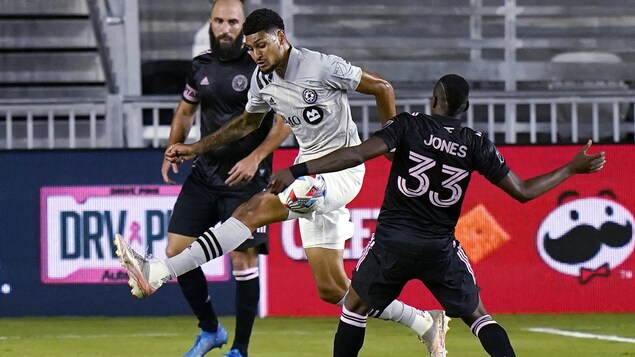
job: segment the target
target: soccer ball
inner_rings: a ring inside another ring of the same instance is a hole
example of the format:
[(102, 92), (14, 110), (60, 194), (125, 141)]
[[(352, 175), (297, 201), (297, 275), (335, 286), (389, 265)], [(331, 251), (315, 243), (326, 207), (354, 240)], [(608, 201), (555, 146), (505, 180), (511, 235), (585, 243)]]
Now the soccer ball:
[(278, 196), (282, 204), (292, 212), (303, 214), (314, 211), (324, 203), (326, 194), (326, 186), (324, 180), (320, 174), (316, 176), (303, 176), (298, 178), (288, 187), (282, 192), (278, 194)]

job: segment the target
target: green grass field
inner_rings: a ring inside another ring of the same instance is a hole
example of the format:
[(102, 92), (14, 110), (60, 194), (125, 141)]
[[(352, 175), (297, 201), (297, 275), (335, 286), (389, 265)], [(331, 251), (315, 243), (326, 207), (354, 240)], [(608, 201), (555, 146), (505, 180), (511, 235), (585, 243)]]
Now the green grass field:
[[(0, 356), (58, 356), (62, 357), (81, 356), (181, 356), (190, 346), (198, 330), (192, 317), (179, 316), (155, 318), (108, 318), (100, 317), (82, 318), (0, 318)], [(592, 357), (623, 356), (635, 356), (635, 314), (577, 314), (573, 315), (496, 315), (496, 320), (504, 326), (509, 334), (518, 356)], [(337, 325), (337, 317), (329, 318), (273, 318), (257, 319), (250, 349), (250, 357), (279, 356), (330, 356), (332, 352), (332, 341)], [(408, 329), (388, 322), (372, 320), (368, 325), (362, 356), (424, 356), (424, 349)], [(461, 321), (455, 320), (450, 323), (446, 346), (450, 357), (486, 356), (478, 341)], [(578, 333), (585, 338), (530, 331), (531, 327)], [(230, 340), (233, 333), (234, 321), (233, 317), (224, 317), (220, 319), (230, 332)], [(227, 345), (221, 350), (214, 350), (206, 356), (219, 356), (229, 350)]]

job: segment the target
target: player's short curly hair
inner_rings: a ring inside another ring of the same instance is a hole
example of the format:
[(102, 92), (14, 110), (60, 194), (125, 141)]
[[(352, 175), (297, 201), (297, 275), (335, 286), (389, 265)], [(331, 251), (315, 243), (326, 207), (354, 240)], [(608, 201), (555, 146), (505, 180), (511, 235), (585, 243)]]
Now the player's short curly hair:
[(448, 106), (447, 111), (448, 111), (447, 116), (454, 116), (459, 113), (459, 112), (462, 107), (465, 111), (465, 105), (468, 99), (470, 87), (467, 81), (461, 76), (454, 74), (448, 74), (440, 78), (435, 86), (435, 90), (441, 90), (445, 97)]
[(274, 11), (269, 9), (263, 8), (254, 11), (248, 15), (243, 25), (243, 31), (245, 35), (250, 35), (264, 30), (267, 32), (273, 29), (277, 30), (279, 29), (284, 31), (284, 23), (281, 17)]

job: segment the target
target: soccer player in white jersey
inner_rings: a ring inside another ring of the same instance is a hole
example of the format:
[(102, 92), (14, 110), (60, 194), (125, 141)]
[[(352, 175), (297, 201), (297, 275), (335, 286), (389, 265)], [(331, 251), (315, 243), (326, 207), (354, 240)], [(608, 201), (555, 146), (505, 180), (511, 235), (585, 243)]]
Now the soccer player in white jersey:
[[(291, 46), (286, 37), (283, 21), (277, 13), (268, 9), (259, 9), (250, 14), (244, 22), (245, 45), (257, 67), (252, 77), (248, 100), (244, 113), (209, 135), (192, 144), (174, 144), (166, 150), (166, 160), (179, 163), (241, 138), (259, 127), (264, 116), (271, 109), (283, 117), (292, 130), (300, 146), (296, 163), (323, 156), (339, 148), (358, 145), (361, 141), (351, 116), (347, 92), (354, 91), (374, 96), (382, 124), (396, 114), (394, 92), (389, 82), (338, 57)], [(327, 190), (326, 201), (312, 212), (301, 214), (291, 211), (282, 204), (277, 196), (268, 192), (260, 192), (235, 210), (232, 217), (216, 228), (210, 228), (182, 253), (162, 261), (149, 260), (136, 253), (120, 236), (116, 237), (117, 252), (129, 275), (133, 296), (142, 297), (150, 295), (165, 282), (233, 250), (252, 234), (256, 228), (272, 223), (298, 218), (303, 245), (321, 300), (341, 306), (349, 287), (349, 281), (343, 265), (344, 242), (353, 235), (353, 226), (349, 219), (349, 212), (345, 207), (360, 191), (365, 170), (364, 164), (344, 170), (321, 175)], [(443, 311), (421, 311), (396, 300), (380, 311), (371, 311), (370, 316), (396, 321), (412, 328), (426, 345), (431, 356), (443, 356), (448, 319)]]

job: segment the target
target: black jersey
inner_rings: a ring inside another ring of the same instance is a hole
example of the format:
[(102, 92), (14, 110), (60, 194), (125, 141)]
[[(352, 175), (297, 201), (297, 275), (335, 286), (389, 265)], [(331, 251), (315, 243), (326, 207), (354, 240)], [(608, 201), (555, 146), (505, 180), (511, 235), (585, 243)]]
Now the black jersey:
[[(216, 131), (227, 122), (244, 111), (250, 82), (250, 77), (256, 66), (245, 50), (237, 58), (225, 61), (218, 58), (210, 51), (206, 51), (193, 59), (191, 72), (187, 79), (186, 86), (181, 99), (191, 104), (201, 104), (201, 138)], [(249, 197), (255, 193), (261, 191), (266, 185), (271, 172), (272, 156), (270, 155), (262, 161), (252, 181), (247, 186), (229, 187), (224, 184), (230, 169), (239, 161), (250, 154), (254, 149), (258, 147), (268, 134), (273, 124), (273, 116), (271, 112), (264, 118), (261, 127), (245, 137), (235, 142), (208, 152), (196, 158), (193, 165), (194, 169), (205, 175), (212, 188), (217, 188), (219, 193)]]
[(390, 149), (396, 148), (383, 203), (380, 211), (376, 233), (376, 241), (387, 249), (403, 254), (422, 257), (438, 255), (439, 250), (447, 250), (449, 255), (455, 227), (461, 211), (461, 206), (473, 171), (477, 171), (494, 184), (506, 176), (510, 170), (505, 161), (492, 142), (479, 132), (467, 127), (462, 127), (458, 119), (435, 115), (401, 113), (390, 121), (379, 131), (374, 134), (386, 143)]

